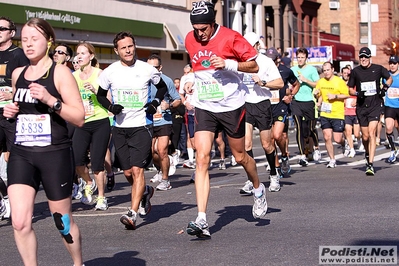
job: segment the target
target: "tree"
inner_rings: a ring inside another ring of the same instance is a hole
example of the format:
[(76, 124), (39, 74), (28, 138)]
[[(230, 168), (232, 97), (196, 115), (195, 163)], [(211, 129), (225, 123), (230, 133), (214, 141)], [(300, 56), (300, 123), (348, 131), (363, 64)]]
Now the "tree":
[(382, 48), (382, 49), (385, 54), (389, 56), (392, 55), (399, 55), (399, 38), (397, 37), (391, 37), (382, 42), (386, 46)]

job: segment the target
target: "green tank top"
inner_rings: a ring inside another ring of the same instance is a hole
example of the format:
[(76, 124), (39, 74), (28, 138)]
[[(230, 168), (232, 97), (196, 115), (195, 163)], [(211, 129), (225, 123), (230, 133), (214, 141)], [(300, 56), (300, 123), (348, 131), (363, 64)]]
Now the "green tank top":
[(80, 94), (82, 98), (85, 110), (85, 122), (97, 121), (108, 117), (108, 112), (98, 101), (96, 95), (91, 91), (84, 88), (84, 84), (87, 82), (91, 83), (96, 90), (99, 88), (98, 79), (99, 72), (102, 71), (98, 68), (93, 68), (93, 72), (91, 76), (86, 80), (82, 80), (80, 77), (81, 70), (76, 70), (73, 74), (77, 82), (79, 88)]

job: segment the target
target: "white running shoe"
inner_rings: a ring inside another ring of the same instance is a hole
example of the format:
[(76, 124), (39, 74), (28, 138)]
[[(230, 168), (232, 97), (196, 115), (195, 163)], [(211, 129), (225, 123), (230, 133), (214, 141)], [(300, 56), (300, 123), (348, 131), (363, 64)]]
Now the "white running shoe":
[(3, 198), (4, 204), (6, 208), (6, 212), (4, 214), (2, 218), (5, 219), (9, 219), (11, 214), (11, 209), (10, 204), (8, 196), (7, 198)]
[(80, 199), (82, 203), (87, 205), (91, 204), (93, 200), (92, 196), (94, 192), (97, 188), (96, 183), (95, 185), (94, 179), (91, 185), (86, 184), (84, 188), (82, 198)]
[(270, 171), (271, 169), (270, 165), (268, 164), (266, 164), (265, 169), (266, 167), (266, 171)]
[(87, 183), (81, 178), (78, 179), (79, 184), (77, 184), (73, 183), (73, 186), (72, 199), (76, 199), (78, 200), (82, 198), (83, 193), (83, 189)]
[(313, 151), (313, 160), (317, 162), (319, 162), (321, 158), (321, 154), (319, 149), (317, 149)]
[(234, 156), (232, 154), (231, 157), (231, 166), (236, 166), (237, 164), (237, 163)]
[(162, 179), (162, 172), (160, 171), (158, 171), (157, 174), (154, 175), (153, 178), (150, 179), (150, 182), (153, 183), (160, 182)]
[(181, 152), (179, 151), (181, 150), (176, 150), (172, 155), (173, 161), (173, 165), (176, 166), (179, 164), (179, 160)]
[(195, 169), (195, 165), (194, 162), (192, 162), (188, 160), (189, 161), (185, 161), (183, 164), (183, 166), (184, 168)]
[(172, 156), (168, 155), (169, 159), (170, 165), (168, 173), (168, 176), (171, 176), (175, 174), (176, 170), (176, 165), (174, 164), (174, 160)]
[(358, 151), (362, 152), (366, 151), (365, 150), (363, 143), (361, 141), (360, 147), (359, 145)]
[(345, 149), (344, 154), (345, 157), (349, 157), (349, 155), (351, 151), (350, 149)]
[(194, 223), (192, 220), (188, 225), (186, 229), (187, 234), (196, 236), (199, 238), (210, 238), (211, 236), (209, 230), (209, 226), (206, 220), (197, 217)]
[(169, 184), (171, 183), (167, 180), (161, 180), (157, 187), (155, 188), (158, 190), (167, 191), (165, 190), (169, 190), (173, 187)]
[(226, 170), (225, 160), (224, 159), (220, 159), (219, 166), (219, 170)]
[(325, 167), (330, 168), (335, 168), (336, 166), (336, 160), (330, 160), (327, 166)]
[(280, 187), (281, 189), (279, 182), (280, 176), (276, 175), (270, 175), (270, 184), (268, 190), (271, 192), (276, 192), (280, 191)]
[(195, 171), (191, 174), (190, 183), (195, 183), (195, 179), (196, 171)]
[(355, 157), (356, 153), (356, 151), (352, 148), (349, 153), (348, 156), (350, 158), (351, 158)]
[(108, 202), (106, 197), (96, 197), (98, 198), (94, 201), (96, 202), (95, 210), (100, 210), (104, 211), (108, 209)]
[(255, 219), (258, 219), (266, 215), (268, 207), (267, 205), (266, 196), (266, 190), (263, 184), (264, 183), (260, 183), (260, 186), (262, 190), (262, 194), (260, 197), (256, 197), (254, 194), (254, 203), (252, 212)]
[(252, 195), (253, 193), (253, 183), (249, 180), (247, 180), (242, 188), (241, 188), (239, 193), (245, 195)]

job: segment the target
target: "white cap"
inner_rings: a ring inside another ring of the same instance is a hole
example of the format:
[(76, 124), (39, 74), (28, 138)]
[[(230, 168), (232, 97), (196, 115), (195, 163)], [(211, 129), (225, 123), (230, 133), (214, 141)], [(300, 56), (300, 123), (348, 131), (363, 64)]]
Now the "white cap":
[(244, 37), (253, 47), (258, 41), (259, 43), (260, 38), (257, 34), (253, 32), (249, 32), (244, 35)]

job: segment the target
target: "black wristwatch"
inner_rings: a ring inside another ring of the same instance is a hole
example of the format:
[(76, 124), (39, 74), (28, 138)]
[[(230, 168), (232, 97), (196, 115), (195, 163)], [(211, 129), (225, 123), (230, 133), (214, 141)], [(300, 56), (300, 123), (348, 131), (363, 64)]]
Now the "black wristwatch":
[(54, 103), (52, 108), (49, 108), (49, 112), (52, 113), (56, 111), (60, 111), (62, 108), (62, 103), (58, 98), (57, 101)]
[(265, 87), (267, 83), (266, 81), (262, 80), (261, 83), (262, 81), (262, 86), (264, 86)]

